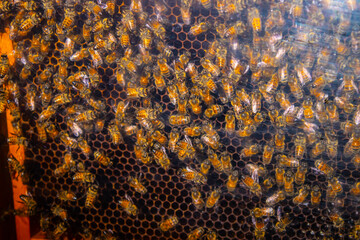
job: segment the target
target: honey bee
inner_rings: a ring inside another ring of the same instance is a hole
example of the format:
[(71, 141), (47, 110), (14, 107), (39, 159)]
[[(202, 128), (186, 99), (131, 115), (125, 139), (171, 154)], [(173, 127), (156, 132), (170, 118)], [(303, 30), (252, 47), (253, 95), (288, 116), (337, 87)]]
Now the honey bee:
[(260, 195), (261, 197), (262, 193), (261, 186), (252, 178), (248, 176), (243, 176), (242, 179), (243, 184), (248, 188), (249, 188), (250, 192), (251, 192), (259, 197)]
[(204, 206), (205, 205), (204, 201), (201, 197), (201, 195), (200, 191), (196, 188), (192, 188), (191, 195), (193, 203), (196, 208), (196, 209), (201, 210)]
[(189, 240), (197, 240), (201, 238), (205, 231), (202, 227), (199, 227), (197, 228), (190, 233), (187, 238)]
[(332, 177), (334, 173), (334, 169), (327, 164), (322, 160), (316, 160), (315, 163), (315, 167), (320, 171), (326, 175), (327, 175), (328, 178), (331, 178)]
[(229, 174), (232, 172), (231, 158), (229, 154), (224, 152), (225, 153), (222, 153), (220, 158), (221, 160), (222, 166), (224, 173)]
[(295, 149), (295, 158), (297, 159), (301, 159), (303, 158), (306, 147), (306, 138), (304, 134), (304, 133), (301, 132), (297, 134), (294, 141)]
[(343, 189), (340, 183), (336, 177), (332, 177), (328, 182), (328, 195), (326, 195), (330, 198), (334, 198), (343, 191)]
[(191, 137), (195, 137), (200, 136), (201, 132), (201, 127), (199, 126), (193, 125), (190, 127), (186, 127), (183, 132), (185, 136), (186, 135)]
[(65, 29), (70, 29), (73, 25), (75, 21), (76, 12), (75, 11), (74, 6), (69, 6), (64, 8), (65, 12), (64, 14), (64, 18), (61, 25), (62, 29), (67, 30)]
[(293, 183), (294, 181), (294, 177), (291, 171), (287, 171), (285, 174), (284, 183), (284, 190), (286, 195), (288, 196), (292, 196), (294, 193), (294, 187)]
[(276, 168), (275, 171), (275, 177), (277, 185), (280, 186), (284, 185), (284, 179), (285, 171), (283, 167), (280, 166)]
[(208, 152), (208, 159), (211, 163), (215, 169), (217, 171), (221, 172), (223, 171), (223, 167), (222, 163), (219, 159), (217, 155), (213, 150), (209, 149)]
[(54, 170), (54, 175), (57, 177), (59, 177), (63, 176), (70, 171), (70, 165), (68, 164), (63, 164), (61, 165), (57, 168)]
[(72, 100), (72, 98), (70, 94), (62, 93), (60, 94), (59, 94), (55, 96), (54, 95), (53, 101), (53, 105), (56, 106), (63, 105), (71, 102)]
[(117, 30), (116, 33), (119, 38), (120, 44), (124, 49), (130, 46), (130, 37), (129, 33), (124, 25), (118, 25), (116, 29)]
[(252, 213), (252, 215), (256, 218), (261, 218), (267, 216), (267, 217), (274, 216), (275, 214), (275, 210), (271, 207), (265, 207), (261, 208), (257, 208), (253, 209), (251, 213)]
[(75, 121), (78, 122), (86, 122), (94, 120), (96, 117), (96, 116), (93, 110), (86, 110), (80, 113), (75, 117)]
[(71, 60), (69, 61), (79, 61), (83, 60), (83, 59), (88, 57), (90, 53), (88, 49), (84, 48), (82, 48), (82, 49), (76, 52), (72, 55), (71, 55), (69, 59)]
[(290, 75), (288, 80), (288, 84), (293, 95), (298, 99), (302, 99), (303, 97), (303, 91), (302, 91), (300, 83), (298, 81), (297, 77)]
[(88, 51), (91, 57), (93, 66), (96, 68), (99, 67), (102, 63), (103, 65), (103, 60), (99, 52), (90, 47), (89, 49), (88, 47)]
[(51, 106), (54, 109), (50, 109), (49, 103), (50, 104), (52, 97), (52, 89), (50, 85), (51, 84), (47, 82), (47, 83), (41, 85), (41, 93), (40, 97), (42, 102), (42, 106), (44, 107), (48, 107), (49, 112), (47, 113), (51, 113), (51, 111), (49, 110), (55, 110), (55, 107), (56, 105)]
[(85, 202), (85, 208), (94, 208), (94, 206), (96, 199), (98, 195), (98, 185), (94, 185), (96, 184), (90, 186), (87, 192)]
[(67, 221), (68, 215), (66, 210), (62, 208), (58, 205), (55, 206), (51, 208), (51, 212), (56, 216), (60, 217), (63, 221)]
[[(32, 70), (32, 65), (30, 63), (26, 63), (28, 64), (25, 64), (21, 71), (19, 76), (21, 80), (25, 80), (31, 76)], [(5, 79), (9, 76), (5, 75), (4, 75), (0, 73), (0, 78), (2, 79), (1, 82), (5, 81)]]
[(122, 121), (123, 121), (125, 117), (125, 113), (127, 109), (129, 106), (129, 101), (125, 102), (124, 101), (120, 101), (117, 106), (115, 110), (114, 108), (116, 114), (115, 116), (117, 120)]
[(287, 226), (290, 224), (291, 224), (292, 220), (287, 214), (283, 217), (281, 217), (281, 209), (279, 206), (277, 213), (277, 217), (278, 221), (275, 226), (276, 231), (280, 232), (284, 232), (285, 231)]
[(274, 101), (274, 99), (272, 95), (266, 92), (266, 84), (262, 82), (261, 82), (257, 85), (259, 85), (259, 91), (262, 95), (262, 96), (265, 100), (267, 103), (272, 104)]
[(230, 134), (234, 133), (235, 129), (235, 115), (233, 111), (228, 111), (225, 116), (225, 120), (226, 122), (225, 127), (225, 131)]
[(276, 157), (278, 161), (278, 165), (281, 167), (292, 167), (294, 168), (299, 166), (299, 160), (297, 159), (293, 159), (295, 158), (288, 157), (285, 155), (279, 155)]
[(19, 197), (22, 203), (24, 204), (25, 208), (25, 214), (31, 216), (35, 214), (37, 206), (37, 202), (34, 199), (30, 193), (26, 193), (28, 194), (26, 195), (23, 194), (19, 196)]
[(153, 140), (155, 140), (162, 145), (166, 145), (168, 141), (168, 140), (165, 134), (162, 133), (158, 130), (157, 130), (153, 132), (151, 137), (152, 137)]
[(62, 234), (63, 236), (64, 234), (67, 230), (67, 228), (64, 222), (60, 222), (56, 227), (51, 234), (52, 238), (57, 240), (61, 238)]
[(213, 208), (218, 202), (221, 196), (221, 191), (218, 187), (217, 189), (215, 189), (211, 192), (209, 197), (207, 198), (206, 203), (206, 208)]
[(178, 174), (185, 179), (189, 181), (192, 181), (197, 184), (205, 184), (207, 180), (206, 176), (205, 176), (201, 173), (189, 167), (187, 167), (178, 170)]
[(307, 171), (307, 168), (308, 166), (306, 162), (303, 162), (298, 166), (297, 171), (295, 174), (295, 183), (299, 185), (302, 185), (303, 184), (305, 180), (305, 176)]
[(169, 65), (167, 64), (165, 59), (160, 56), (159, 55), (157, 62), (158, 66), (160, 70), (161, 75), (167, 78), (169, 78), (171, 75), (171, 73)]
[(342, 228), (344, 224), (344, 221), (342, 217), (335, 211), (331, 213), (330, 213), (329, 217), (331, 221), (332, 221), (334, 226), (337, 228)]
[(22, 21), (19, 27), (19, 34), (20, 36), (24, 36), (31, 31), (32, 27), (33, 28), (40, 23), (41, 19), (40, 17), (35, 11), (31, 11), (27, 17), (23, 20)]
[(28, 89), (26, 97), (27, 99), (27, 107), (32, 111), (34, 111), (36, 106), (36, 92), (37, 90), (35, 86), (34, 85), (30, 85), (30, 87)]
[(272, 188), (275, 182), (275, 180), (271, 177), (266, 178), (263, 182), (263, 185), (266, 190), (268, 190)]
[(325, 150), (326, 146), (324, 141), (319, 141), (319, 142), (315, 144), (313, 148), (312, 148), (310, 152), (310, 156), (313, 158), (315, 158), (321, 155)]
[(262, 27), (261, 22), (261, 20), (259, 12), (257, 8), (253, 7), (254, 8), (249, 9), (248, 16), (248, 21), (251, 25), (252, 28), (254, 32), (260, 32)]
[(243, 21), (237, 21), (230, 27), (225, 30), (225, 32), (224, 36), (227, 37), (232, 38), (236, 36), (241, 35), (246, 31), (246, 27)]
[(211, 96), (210, 91), (208, 88), (206, 88), (202, 90), (200, 94), (201, 94), (202, 99), (207, 106), (209, 106), (213, 104), (214, 102), (214, 98)]
[(237, 171), (232, 171), (228, 178), (228, 180), (226, 184), (227, 190), (230, 192), (234, 192), (235, 189), (238, 182), (239, 176), (239, 172)]
[(338, 121), (339, 119), (339, 113), (338, 113), (336, 105), (332, 102), (328, 102), (326, 106), (326, 112), (328, 116), (328, 119), (333, 123)]
[(273, 146), (268, 144), (264, 146), (263, 154), (262, 158), (263, 164), (270, 164), (271, 161), (274, 153), (274, 149), (275, 150)]
[(187, 106), (188, 100), (184, 97), (180, 97), (180, 99), (178, 101), (178, 113), (182, 115), (186, 115), (187, 113)]
[(56, 108), (52, 105), (49, 106), (40, 113), (38, 121), (41, 122), (43, 122), (47, 120), (52, 117), (55, 113), (56, 112)]
[(138, 208), (137, 207), (133, 202), (131, 198), (131, 197), (126, 194), (125, 197), (118, 201), (120, 205), (128, 215), (137, 216), (138, 212)]
[(147, 28), (144, 28), (140, 29), (140, 31), (141, 45), (146, 49), (150, 49), (151, 47), (152, 42), (152, 38), (150, 30)]
[(134, 188), (135, 191), (141, 194), (142, 194), (142, 195), (147, 193), (147, 189), (145, 187), (142, 183), (140, 179), (141, 178), (136, 178), (129, 176), (128, 180), (130, 187)]
[(169, 123), (173, 126), (179, 126), (186, 125), (190, 123), (190, 116), (182, 115), (171, 115), (169, 119)]
[(22, 165), (11, 153), (7, 159), (9, 170), (11, 176), (16, 179), (20, 176), (22, 177), (24, 175), (25, 169), (23, 165)]
[(252, 118), (251, 117), (251, 113), (247, 111), (243, 111), (239, 116), (239, 117), (241, 120), (243, 125), (248, 126), (248, 125), (252, 125), (254, 123)]
[(215, 231), (211, 230), (210, 231), (209, 230), (205, 236), (207, 240), (216, 240), (217, 239), (217, 235)]
[[(220, 75), (220, 68), (209, 60), (210, 59), (202, 58), (200, 61), (202, 67), (208, 71), (211, 75), (215, 76), (215, 77)], [(209, 80), (208, 75), (204, 75), (204, 81), (206, 78), (206, 86), (208, 87), (210, 91), (215, 92), (217, 87), (216, 88), (215, 82), (211, 81), (210, 82), (211, 78)]]
[(206, 135), (202, 135), (201, 138), (202, 142), (209, 146), (213, 149), (215, 150), (220, 148), (223, 145), (219, 142), (219, 138), (211, 135), (205, 134)]
[(107, 157), (103, 151), (96, 151), (94, 154), (94, 159), (100, 163), (101, 165), (106, 166), (111, 166), (112, 164), (111, 160), (108, 156)]
[(274, 140), (274, 144), (275, 150), (279, 152), (283, 152), (285, 148), (285, 134), (280, 128), (280, 131), (279, 129), (275, 135)]
[(90, 172), (86, 171), (83, 169), (79, 169), (79, 172), (76, 172), (73, 176), (73, 180), (74, 182), (89, 183), (93, 183), (95, 180), (96, 175)]
[(156, 88), (160, 91), (164, 91), (165, 87), (166, 87), (166, 83), (160, 72), (159, 68), (158, 67), (156, 68), (155, 69), (153, 73), (154, 81)]
[(190, 25), (191, 21), (191, 15), (190, 8), (192, 4), (192, 0), (187, 0), (189, 1), (181, 1), (181, 6), (180, 11), (181, 9), (181, 14), (184, 24), (189, 25)]
[(200, 0), (201, 5), (205, 8), (208, 9), (210, 9), (212, 6), (212, 1), (210, 0)]
[(256, 240), (261, 240), (265, 239), (265, 233), (266, 225), (263, 219), (259, 218), (254, 218), (256, 217), (252, 216), (252, 221), (255, 227), (254, 235)]
[(196, 97), (192, 97), (191, 99), (190, 97), (189, 104), (191, 107), (192, 112), (197, 115), (199, 115), (202, 111), (202, 109), (200, 105), (200, 100)]
[(179, 221), (177, 217), (175, 216), (171, 216), (173, 217), (170, 217), (160, 223), (160, 227), (161, 231), (165, 232), (173, 228), (177, 225)]
[(119, 145), (119, 144), (124, 142), (123, 136), (122, 135), (120, 131), (118, 126), (114, 123), (113, 123), (111, 124), (110, 124), (108, 128), (112, 142), (115, 145)]
[(151, 164), (152, 162), (152, 160), (149, 155), (147, 151), (145, 151), (143, 147), (136, 144), (134, 148), (135, 148), (134, 150), (136, 158), (142, 162), (144, 164)]
[(314, 206), (318, 206), (320, 204), (321, 200), (321, 193), (320, 189), (318, 185), (316, 185), (313, 188), (312, 192), (311, 190), (311, 204)]
[(351, 161), (353, 162), (356, 167), (358, 167), (360, 164), (360, 155), (359, 154), (355, 154)]
[(241, 156), (244, 157), (250, 157), (256, 154), (258, 154), (258, 153), (260, 149), (259, 150), (259, 146), (258, 144), (254, 144), (244, 148), (241, 152)]
[(278, 102), (283, 110), (287, 110), (291, 105), (291, 104), (284, 92), (280, 91), (279, 90), (276, 94), (275, 98)]
[(174, 105), (176, 105), (177, 102), (179, 98), (178, 90), (176, 85), (174, 84), (170, 84), (172, 85), (168, 85), (167, 89), (169, 98), (170, 98), (170, 102)]
[(261, 109), (261, 93), (258, 91), (256, 91), (251, 94), (251, 107), (252, 111), (254, 114), (260, 111)]
[(57, 194), (58, 198), (62, 201), (76, 201), (77, 199), (76, 195), (72, 192), (70, 191), (62, 190)]
[(180, 134), (178, 129), (177, 128), (173, 128), (171, 132), (170, 133), (169, 141), (168, 143), (170, 150), (170, 151), (174, 152), (176, 148), (178, 140), (180, 139)]
[(222, 105), (216, 105), (214, 104), (210, 106), (205, 110), (204, 115), (208, 118), (212, 118), (218, 116), (222, 113), (224, 109)]
[(155, 18), (151, 18), (149, 22), (149, 27), (153, 32), (155, 36), (161, 40), (163, 40), (165, 39), (165, 35), (166, 31), (164, 27), (161, 23), (160, 18), (162, 17), (157, 17)]
[(38, 134), (39, 139), (41, 142), (45, 142), (47, 141), (46, 126), (45, 124), (41, 122), (37, 122), (36, 126)]
[(357, 182), (357, 184), (356, 182), (350, 190), (350, 193), (355, 196), (359, 196), (360, 194), (360, 182)]
[(152, 152), (155, 160), (158, 164), (166, 170), (168, 170), (168, 169), (170, 165), (170, 161), (167, 155), (165, 148), (158, 143), (155, 143), (153, 146)]

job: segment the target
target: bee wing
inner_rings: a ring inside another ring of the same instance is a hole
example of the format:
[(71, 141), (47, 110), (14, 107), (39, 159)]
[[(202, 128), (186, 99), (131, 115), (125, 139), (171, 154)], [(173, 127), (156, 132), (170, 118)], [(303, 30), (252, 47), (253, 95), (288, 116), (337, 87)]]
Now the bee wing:
[(252, 216), (252, 222), (255, 226), (256, 224), (256, 220), (254, 216)]
[[(85, 170), (85, 165), (83, 163), (79, 162), (77, 165), (77, 170), (80, 172), (84, 172)], [(75, 174), (77, 174), (76, 172)]]
[(281, 221), (281, 207), (279, 206), (277, 210), (277, 217), (278, 221)]
[(355, 81), (351, 81), (352, 86), (353, 86), (357, 93), (358, 94), (359, 94), (359, 90), (355, 83), (353, 82)]
[(345, 83), (343, 80), (341, 84), (336, 91), (336, 95), (339, 95), (337, 96), (341, 95), (342, 91), (344, 87)]
[(253, 170), (253, 171), (251, 175), (252, 179), (255, 179), (253, 180), (257, 183), (259, 183), (259, 181), (258, 170), (257, 169)]
[(185, 140), (192, 148), (193, 146), (191, 140), (186, 134), (185, 136)]
[(131, 197), (127, 194), (125, 194), (125, 199), (132, 203), (133, 205), (133, 201)]
[(189, 166), (187, 166), (186, 169), (188, 172), (194, 172), (196, 171)]
[(164, 146), (162, 146), (161, 149), (165, 155), (166, 157), (167, 159), (168, 157), (166, 150)]

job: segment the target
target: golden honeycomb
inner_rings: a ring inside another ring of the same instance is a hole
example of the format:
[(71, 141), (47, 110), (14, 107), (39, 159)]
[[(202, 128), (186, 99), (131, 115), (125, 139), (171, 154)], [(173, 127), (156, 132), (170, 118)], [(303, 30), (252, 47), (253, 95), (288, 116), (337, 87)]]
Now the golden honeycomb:
[[(30, 189), (42, 212), (46, 215), (51, 206), (59, 204), (68, 211), (68, 234), (74, 234), (88, 228), (96, 235), (100, 235), (105, 231), (112, 230), (119, 239), (186, 239), (187, 235), (196, 227), (216, 230), (219, 239), (254, 239), (254, 229), (251, 212), (255, 207), (263, 207), (267, 197), (277, 190), (276, 186), (268, 193), (259, 197), (252, 194), (242, 185), (238, 186), (234, 194), (223, 191), (217, 207), (198, 211), (192, 203), (191, 194), (192, 185), (177, 175), (177, 169), (186, 165), (177, 159), (176, 154), (168, 153), (171, 160), (171, 168), (166, 171), (156, 164), (144, 165), (136, 160), (134, 152), (135, 139), (125, 137), (126, 144), (116, 146), (112, 143), (107, 128), (100, 132), (87, 134), (87, 139), (93, 151), (102, 150), (112, 154), (113, 167), (101, 167), (93, 156), (87, 157), (78, 149), (70, 151), (74, 160), (83, 162), (87, 170), (96, 174), (96, 182), (100, 187), (99, 196), (93, 209), (84, 208), (85, 187), (73, 182), (70, 174), (58, 178), (54, 177), (54, 170), (62, 164), (62, 160), (68, 151), (67, 147), (58, 139), (50, 139), (45, 143), (39, 143), (35, 120), (39, 117), (41, 109), (37, 108), (35, 112), (30, 112), (24, 105), (20, 105), (24, 136), (31, 140), (26, 152), (26, 167), (31, 176)], [(326, 161), (336, 169), (336, 175), (342, 183), (344, 190), (340, 197), (344, 203), (338, 207), (346, 226), (342, 229), (333, 228), (328, 209), (333, 207), (326, 199), (327, 178), (314, 170), (314, 160), (307, 158), (310, 168), (307, 173), (305, 183), (311, 186), (319, 185), (323, 196), (319, 208), (309, 204), (294, 205), (291, 198), (287, 198), (278, 205), (286, 213), (290, 214), (293, 221), (284, 234), (276, 232), (274, 227), (277, 220), (270, 218), (266, 228), (266, 239), (320, 239), (330, 232), (334, 239), (342, 239), (359, 218), (360, 207), (357, 200), (349, 192), (351, 186), (360, 179), (360, 172), (350, 160), (339, 154), (338, 159)], [(181, 0), (165, 1), (169, 8), (163, 13), (170, 23), (167, 27), (167, 43), (174, 47), (173, 51), (176, 56), (185, 50), (190, 51), (192, 60), (198, 66), (205, 55), (205, 51), (216, 38), (216, 34), (213, 29), (197, 36), (188, 35), (191, 26), (183, 24), (180, 10)], [(121, 100), (127, 100), (126, 91), (111, 78), (115, 72), (116, 64), (108, 65), (104, 63), (97, 69), (102, 79), (98, 88), (91, 91), (95, 99), (104, 99), (106, 103), (106, 119), (114, 118), (113, 106)], [(257, 154), (249, 158), (242, 158), (239, 154), (248, 140), (218, 130), (225, 151), (231, 155), (233, 168), (242, 171), (247, 163), (262, 163), (261, 155)], [(35, 80), (48, 64), (58, 67), (60, 53), (64, 48), (64, 44), (55, 35), (50, 52), (41, 64), (33, 66), (33, 76), (19, 86), (24, 89), (26, 85), (35, 85), (40, 92), (40, 86)], [(267, 118), (251, 137), (251, 142), (264, 145), (272, 139), (275, 129)], [(163, 108), (162, 115), (167, 122), (167, 117), (176, 111), (165, 91), (154, 90), (152, 94), (152, 100), (161, 104)], [(228, 177), (211, 170), (206, 184), (199, 188), (204, 197), (209, 195), (211, 190), (224, 184)], [(195, 23), (201, 16), (207, 21), (223, 21), (215, 8), (210, 10), (195, 6), (192, 10), (191, 24)], [(140, 173), (142, 173), (148, 193), (141, 195), (133, 191), (125, 179)], [(119, 206), (117, 202), (127, 194), (139, 208), (139, 215), (135, 218), (129, 216)], [(62, 107), (50, 121), (55, 123), (59, 130), (70, 131), (66, 123), (67, 113)], [(172, 231), (160, 232), (159, 222), (172, 215), (178, 216), (179, 223)], [(57, 196), (59, 190), (71, 190), (77, 194), (78, 201), (62, 203)], [(90, 58), (75, 62), (69, 61), (69, 71), (74, 74), (92, 64)], [(339, 152), (343, 152), (344, 147), (349, 138), (342, 133), (339, 125), (333, 125), (339, 137)], [(292, 152), (294, 146), (292, 138), (296, 130), (287, 129), (285, 152)], [(131, 1), (117, 0), (114, 20), (120, 19), (121, 9), (130, 5)], [(225, 117), (222, 115), (211, 121), (216, 129), (225, 129)], [(154, 1), (143, 1), (143, 8), (150, 15), (155, 15)], [(84, 23), (82, 17), (83, 7), (78, 4), (75, 8), (78, 14), (76, 25), (80, 29)], [(334, 82), (331, 86), (323, 90), (330, 96), (335, 96), (338, 83)], [(61, 219), (52, 216), (50, 229), (54, 229)], [(242, 83), (247, 91), (251, 92), (255, 87), (249, 81)], [(275, 164), (269, 164), (265, 166), (270, 175), (274, 176)], [(204, 118), (191, 114), (192, 122), (201, 123)], [(140, 106), (140, 100), (132, 100), (133, 106)], [(172, 128), (167, 125), (164, 130), (168, 135)], [(82, 100), (75, 97), (75, 102), (82, 104)], [(57, 12), (56, 18), (61, 19), (63, 15)], [(76, 50), (87, 45), (75, 45)], [(291, 102), (296, 104), (296, 98), (290, 97)], [(340, 122), (345, 120), (344, 115), (340, 114)], [(270, 107), (266, 104), (262, 107), (265, 111)], [(199, 166), (198, 162), (192, 161), (193, 165)], [(264, 10), (268, 3), (263, 3)], [(288, 86), (283, 91), (289, 92)], [(198, 156), (205, 159), (207, 156)], [(30, 45), (30, 40), (25, 44)], [(135, 39), (132, 44), (137, 44)]]

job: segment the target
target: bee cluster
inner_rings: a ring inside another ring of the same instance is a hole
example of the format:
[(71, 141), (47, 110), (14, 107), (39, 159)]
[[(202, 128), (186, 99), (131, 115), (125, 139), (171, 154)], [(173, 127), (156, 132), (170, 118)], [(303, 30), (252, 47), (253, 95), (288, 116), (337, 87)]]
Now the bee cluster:
[(30, 194), (20, 196), (25, 206), (23, 210), (15, 210), (14, 214), (41, 215), (40, 226), (53, 239), (76, 235), (86, 239), (147, 239), (153, 235), (171, 239), (237, 239), (304, 238), (333, 239), (345, 237), (357, 240), (360, 236), (360, 225), (357, 205), (360, 195), (360, 112), (358, 82), (360, 71), (360, 45), (359, 4), (354, 0), (277, 0), (139, 0), (119, 1), (44, 0), (39, 1), (0, 2), (0, 20), (10, 29), (10, 38), (14, 43), (15, 66), (10, 66), (8, 55), (0, 57), (0, 111), (10, 110), (15, 135), (8, 139), (8, 143), (27, 147), (25, 166), (10, 154), (8, 162), (13, 177), (21, 176), (29, 186)]

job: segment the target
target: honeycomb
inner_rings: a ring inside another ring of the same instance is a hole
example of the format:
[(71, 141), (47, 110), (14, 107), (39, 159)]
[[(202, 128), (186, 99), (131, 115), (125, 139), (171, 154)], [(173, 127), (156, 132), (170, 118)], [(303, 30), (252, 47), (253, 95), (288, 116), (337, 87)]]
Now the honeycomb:
[[(70, 174), (58, 178), (54, 177), (54, 170), (61, 165), (64, 157), (68, 150), (60, 140), (48, 138), (46, 143), (40, 143), (35, 120), (39, 118), (40, 108), (31, 113), (25, 106), (21, 105), (22, 128), (25, 136), (31, 141), (26, 151), (26, 162), (27, 170), (32, 176), (29, 183), (31, 191), (39, 206), (40, 210), (46, 213), (51, 206), (59, 204), (68, 211), (69, 234), (74, 234), (89, 228), (97, 237), (105, 231), (112, 230), (119, 239), (185, 239), (190, 232), (197, 227), (215, 230), (219, 239), (254, 239), (254, 229), (251, 212), (255, 207), (264, 207), (266, 198), (277, 191), (278, 187), (274, 187), (267, 193), (259, 197), (251, 193), (242, 185), (238, 186), (233, 194), (223, 191), (218, 205), (214, 208), (198, 211), (192, 203), (191, 192), (193, 185), (187, 182), (176, 173), (178, 169), (186, 164), (178, 160), (176, 154), (170, 153), (171, 168), (166, 171), (156, 164), (144, 165), (136, 160), (134, 152), (134, 138), (125, 138), (126, 144), (115, 145), (111, 143), (110, 135), (106, 127), (100, 133), (87, 133), (87, 140), (93, 151), (102, 150), (112, 154), (113, 167), (101, 167), (93, 156), (87, 157), (78, 149), (71, 151), (72, 157), (78, 162), (83, 162), (87, 170), (96, 175), (96, 182), (100, 187), (99, 196), (93, 209), (84, 208), (85, 187), (73, 182)], [(289, 213), (293, 221), (283, 234), (276, 232), (274, 227), (277, 221), (270, 217), (266, 229), (266, 239), (316, 239), (331, 235), (335, 239), (343, 238), (359, 218), (360, 207), (357, 201), (349, 192), (351, 186), (360, 179), (360, 172), (350, 160), (340, 155), (337, 159), (326, 162), (336, 168), (336, 175), (341, 182), (344, 190), (339, 199), (338, 208), (346, 226), (342, 229), (334, 228), (329, 218), (328, 208), (333, 208), (333, 204), (325, 199), (327, 184), (326, 177), (314, 170), (314, 160), (305, 157), (310, 166), (306, 176), (305, 184), (321, 186), (322, 198), (320, 207), (312, 207), (308, 199), (305, 204), (295, 205), (290, 197), (279, 203), (284, 213)], [(204, 34), (196, 36), (189, 35), (190, 25), (183, 24), (180, 9), (180, 0), (170, 0), (165, 2), (169, 8), (164, 14), (170, 23), (167, 29), (167, 43), (174, 48), (173, 52), (176, 56), (187, 49), (191, 54), (191, 60), (199, 67), (201, 58), (205, 56), (205, 51), (217, 37), (213, 29)], [(116, 65), (108, 65), (104, 63), (97, 69), (102, 78), (98, 88), (91, 92), (96, 99), (105, 99), (107, 107), (105, 111), (108, 119), (114, 118), (113, 106), (121, 100), (127, 100), (126, 90), (112, 80)], [(231, 155), (233, 168), (239, 170), (242, 174), (246, 163), (262, 163), (261, 155), (257, 154), (249, 158), (241, 158), (240, 153), (248, 141), (218, 130), (224, 150)], [(32, 77), (19, 86), (34, 85), (40, 90), (36, 79), (47, 65), (58, 66), (60, 53), (64, 48), (64, 43), (54, 35), (54, 41), (51, 45), (51, 51), (41, 64), (34, 65)], [(275, 129), (267, 118), (251, 137), (251, 141), (262, 146), (272, 140)], [(227, 175), (210, 170), (207, 183), (199, 188), (203, 198), (209, 195), (212, 189), (223, 186), (227, 179)], [(204, 17), (206, 21), (223, 21), (215, 8), (208, 10), (201, 7), (193, 7), (191, 24)], [(176, 112), (166, 92), (154, 90), (152, 100), (162, 104), (164, 118)], [(141, 195), (133, 191), (128, 184), (126, 178), (142, 173), (148, 193)], [(139, 208), (139, 215), (134, 218), (125, 213), (117, 202), (127, 194)], [(179, 223), (172, 231), (160, 232), (159, 222), (172, 215), (178, 216)], [(49, 120), (55, 123), (59, 130), (71, 131), (66, 123), (67, 113), (62, 109)], [(79, 199), (74, 202), (62, 203), (57, 196), (59, 190), (70, 190), (76, 193)], [(92, 62), (88, 59), (76, 62), (69, 61), (69, 69), (73, 73), (86, 69)], [(349, 136), (344, 135), (339, 126), (334, 126), (339, 138), (339, 152), (342, 152)], [(117, 0), (114, 19), (118, 18), (121, 9), (130, 5), (131, 1)], [(211, 121), (216, 129), (225, 129), (225, 117), (222, 115)], [(155, 15), (154, 1), (143, 1), (144, 10), (151, 15)], [(285, 152), (293, 151), (292, 131), (288, 128)], [(82, 16), (83, 6), (77, 5), (76, 10), (79, 15), (76, 23), (80, 29), (83, 23)], [(330, 88), (324, 89), (329, 96), (335, 96), (337, 83), (335, 81)], [(270, 175), (274, 176), (275, 164), (269, 164), (265, 166)], [(54, 229), (61, 220), (55, 217), (51, 219), (50, 229)], [(191, 114), (192, 122), (201, 123), (203, 118)], [(250, 83), (243, 87), (250, 93), (253, 87)], [(192, 160), (191, 164), (199, 168), (199, 161)], [(165, 126), (165, 133), (170, 134), (171, 126)], [(133, 106), (140, 106), (140, 101), (132, 100)], [(344, 115), (340, 115), (340, 122), (345, 121)], [(264, 111), (268, 110), (270, 106), (264, 105)], [(292, 103), (296, 103), (296, 98), (291, 98)], [(86, 47), (86, 43), (76, 48)], [(200, 161), (207, 157), (200, 156)], [(61, 19), (61, 15), (57, 14), (57, 18)], [(29, 39), (26, 44), (30, 45)]]

